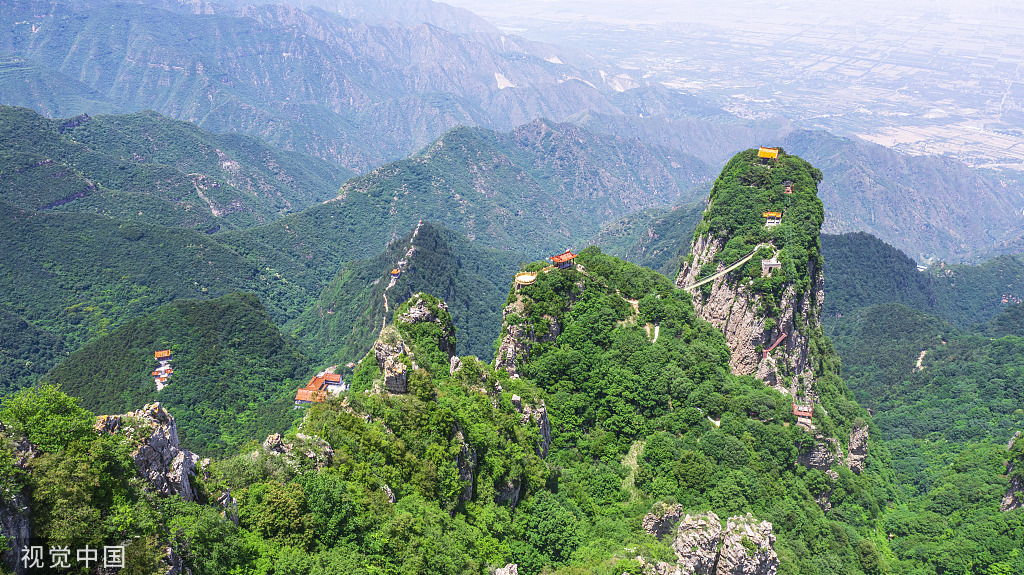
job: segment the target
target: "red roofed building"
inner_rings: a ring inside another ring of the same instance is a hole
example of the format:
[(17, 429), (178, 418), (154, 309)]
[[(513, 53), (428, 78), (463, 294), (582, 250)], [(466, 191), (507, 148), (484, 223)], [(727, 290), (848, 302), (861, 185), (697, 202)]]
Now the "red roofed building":
[(558, 255), (552, 256), (548, 258), (560, 269), (568, 269), (573, 267), (573, 261), (577, 256), (577, 254), (573, 254), (568, 248), (564, 253)]
[(338, 396), (342, 391), (346, 391), (348, 387), (342, 379), (340, 374), (334, 373), (330, 370), (318, 373), (304, 388), (297, 390), (295, 401), (295, 407), (303, 407), (313, 403), (323, 402), (330, 396)]

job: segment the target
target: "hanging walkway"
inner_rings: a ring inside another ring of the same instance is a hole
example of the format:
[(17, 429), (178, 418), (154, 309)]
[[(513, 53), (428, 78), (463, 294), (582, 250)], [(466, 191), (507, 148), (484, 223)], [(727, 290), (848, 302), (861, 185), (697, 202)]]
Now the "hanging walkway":
[(736, 262), (725, 269), (695, 283), (683, 288), (686, 291), (692, 291), (692, 290), (718, 278), (738, 268), (749, 261), (757, 253), (759, 249), (768, 244), (759, 244), (750, 253), (736, 261)]

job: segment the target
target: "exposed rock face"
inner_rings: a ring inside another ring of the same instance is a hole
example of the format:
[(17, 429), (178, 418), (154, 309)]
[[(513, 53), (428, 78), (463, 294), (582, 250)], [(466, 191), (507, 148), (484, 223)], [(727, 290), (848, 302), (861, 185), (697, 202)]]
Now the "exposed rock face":
[(677, 558), (676, 564), (663, 562), (647, 563), (642, 557), (638, 557), (645, 575), (774, 575), (780, 562), (774, 550), (775, 539), (772, 524), (766, 521), (759, 522), (751, 515), (730, 517), (724, 530), (717, 515), (711, 512), (691, 516), (687, 515), (680, 521), (681, 505), (669, 506), (658, 503), (643, 520), (643, 529), (659, 538), (674, 531), (675, 535), (672, 546)]
[(546, 333), (537, 334), (533, 325), (521, 317), (526, 309), (522, 299), (517, 297), (516, 301), (506, 306), (503, 311), (504, 334), (494, 361), (494, 365), (496, 369), (504, 368), (512, 376), (517, 376), (517, 363), (520, 359), (529, 357), (532, 344), (539, 342), (550, 342), (555, 340), (561, 332), (561, 326), (555, 317), (546, 315), (542, 317), (548, 322), (548, 329)]
[(427, 300), (426, 294), (418, 293), (411, 297), (416, 301), (406, 311), (396, 317), (396, 322), (412, 323), (433, 322), (441, 326), (442, 334), (438, 342), (438, 348), (450, 357), (454, 357), (456, 346), (453, 327), (451, 323), (447, 305), (443, 300), (432, 298), (439, 311), (443, 311), (447, 318), (441, 318), (431, 307), (432, 303)]
[(715, 575), (775, 575), (779, 565), (779, 559), (773, 548), (775, 540), (771, 523), (766, 521), (757, 522), (751, 514), (744, 516), (730, 518), (723, 534), (723, 541)]
[(866, 454), (869, 435), (868, 429), (866, 425), (854, 426), (850, 433), (849, 446), (849, 452), (847, 460), (847, 465), (854, 473), (859, 474), (864, 470), (866, 463)]
[(645, 516), (642, 522), (642, 527), (646, 532), (655, 536), (660, 540), (667, 534), (673, 533), (683, 514), (683, 508), (681, 505), (667, 506), (659, 503)]
[(708, 575), (714, 573), (718, 557), (718, 546), (722, 536), (722, 530), (720, 521), (717, 515), (711, 512), (693, 517), (687, 515), (679, 525), (672, 547), (676, 554), (678, 561), (683, 573), (688, 573)]
[(504, 485), (498, 487), (496, 498), (496, 503), (500, 504), (508, 502), (513, 509), (516, 506), (521, 492), (521, 480), (518, 478), (506, 480)]
[(461, 369), (462, 365), (461, 359), (457, 356), (452, 356), (450, 360), (450, 364), (449, 369), (450, 374), (453, 375), (460, 369)]
[(521, 398), (517, 395), (513, 395), (511, 400), (514, 407), (522, 416), (520, 421), (524, 425), (532, 424), (536, 425), (541, 437), (541, 441), (537, 448), (537, 455), (546, 459), (551, 440), (551, 428), (547, 413), (546, 407), (543, 401), (537, 407), (523, 403)]
[(150, 404), (139, 410), (121, 415), (99, 416), (96, 426), (100, 430), (111, 434), (123, 429), (131, 439), (137, 435), (142, 441), (132, 454), (136, 468), (141, 476), (146, 479), (155, 491), (163, 495), (178, 495), (187, 501), (195, 501), (196, 493), (190, 481), (195, 474), (199, 456), (189, 451), (180, 449), (175, 419), (158, 403)]
[(378, 364), (384, 384), (385, 389), (389, 392), (403, 394), (408, 392), (408, 377), (409, 367), (403, 359), (411, 357), (412, 353), (410, 349), (404, 342), (397, 329), (391, 326), (387, 326), (382, 329), (380, 336), (373, 346), (373, 352)]
[[(731, 352), (730, 369), (736, 375), (755, 375), (766, 383), (807, 403), (813, 402), (813, 367), (807, 330), (818, 326), (824, 295), (824, 277), (814, 260), (808, 262), (808, 271), (812, 286), (797, 297), (796, 291), (792, 285), (786, 287), (779, 302), (780, 316), (771, 318), (764, 315), (762, 298), (743, 282), (736, 282), (727, 274), (711, 282), (711, 293), (705, 297), (698, 288), (694, 291), (693, 300), (696, 313), (723, 332)], [(684, 264), (676, 280), (677, 287), (685, 287), (696, 282), (702, 266), (713, 262), (715, 255), (724, 249), (728, 238), (719, 238), (703, 235), (696, 238), (692, 251), (692, 261)], [(783, 334), (787, 337), (766, 357), (756, 348), (769, 349)], [(727, 264), (719, 263), (718, 271), (726, 270)], [(770, 318), (775, 325), (765, 324)], [(793, 376), (783, 377), (784, 372)]]
[[(1002, 499), (1000, 507), (1001, 511), (1009, 511), (1024, 507), (1024, 478), (1015, 475), (1017, 471), (1014, 464), (1013, 460), (1009, 460), (1006, 473), (1011, 480), (1006, 493)], [(1022, 436), (1019, 430), (1010, 441), (1007, 448), (1012, 451), (1014, 449), (1016, 441)]]
[(831, 469), (833, 463), (843, 460), (843, 453), (838, 441), (833, 438), (826, 438), (819, 434), (815, 436), (815, 446), (809, 451), (803, 451), (798, 454), (797, 462), (806, 467), (816, 469), (825, 472)]
[(462, 431), (456, 427), (454, 439), (455, 443), (461, 446), (459, 453), (456, 456), (456, 464), (458, 471), (460, 480), (463, 484), (463, 489), (460, 493), (457, 500), (456, 505), (459, 505), (470, 500), (473, 494), (475, 474), (478, 460), (476, 450), (470, 445), (466, 441)]
[(510, 563), (504, 567), (496, 569), (494, 575), (519, 575), (518, 566), (514, 563)]
[(21, 493), (15, 493), (0, 509), (0, 535), (6, 537), (11, 550), (3, 553), (1, 557), (4, 565), (17, 575), (28, 572), (15, 551), (31, 545), (30, 514), (27, 497)]
[(269, 435), (262, 445), (265, 452), (275, 456), (283, 456), (290, 467), (297, 469), (310, 464), (318, 470), (329, 467), (333, 459), (334, 452), (330, 445), (321, 438), (300, 433), (296, 434), (295, 439), (290, 441), (283, 439), (281, 435), (276, 433)]
[[(833, 491), (832, 487), (829, 488), (814, 496), (814, 500), (819, 506), (826, 514), (831, 508), (831, 503), (830, 499)], [(837, 472), (830, 469), (824, 473), (830, 478), (833, 486), (836, 480), (838, 480), (839, 476)]]
[[(0, 535), (6, 537), (11, 550), (0, 555), (0, 562), (17, 575), (21, 575), (27, 572), (25, 565), (21, 562), (17, 551), (22, 548), (31, 545), (30, 512), (28, 497), (20, 491), (11, 494), (5, 498), (0, 507)], [(38, 453), (37, 447), (24, 438), (10, 442), (16, 466), (23, 471), (28, 471), (30, 462)], [(0, 423), (0, 432), (7, 432), (7, 427)]]

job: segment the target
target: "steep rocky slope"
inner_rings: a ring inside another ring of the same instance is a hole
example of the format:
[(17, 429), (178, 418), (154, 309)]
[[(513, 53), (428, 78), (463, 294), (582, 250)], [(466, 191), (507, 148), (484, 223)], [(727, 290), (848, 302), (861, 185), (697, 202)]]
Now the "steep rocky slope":
[[(713, 186), (702, 220), (694, 234), (693, 246), (674, 283), (690, 293), (695, 312), (723, 332), (731, 353), (729, 367), (733, 374), (753, 376), (790, 397), (798, 425), (813, 432), (815, 442), (802, 446), (797, 461), (806, 467), (826, 473), (833, 481), (839, 477), (833, 466), (842, 465), (858, 474), (864, 471), (869, 443), (867, 414), (850, 401), (851, 394), (839, 377), (839, 361), (820, 325), (825, 286), (819, 233), (823, 220), (823, 206), (816, 193), (823, 174), (798, 156), (787, 155), (780, 147), (777, 158), (763, 158), (757, 149), (739, 153), (727, 164)], [(831, 508), (830, 489), (816, 494), (816, 500), (825, 511)]]
[[(811, 340), (820, 338), (820, 317), (824, 296), (824, 280), (818, 235), (824, 212), (816, 190), (822, 174), (801, 159), (780, 151), (778, 159), (759, 159), (755, 149), (734, 156), (714, 184), (703, 219), (696, 230), (692, 249), (676, 279), (676, 286), (692, 291), (695, 312), (724, 332), (731, 351), (730, 368), (737, 375), (752, 375), (793, 396), (795, 404), (813, 404), (816, 396), (814, 378), (821, 370), (821, 351), (812, 348)], [(728, 269), (750, 253), (754, 256), (743, 266), (702, 285), (698, 282)]]

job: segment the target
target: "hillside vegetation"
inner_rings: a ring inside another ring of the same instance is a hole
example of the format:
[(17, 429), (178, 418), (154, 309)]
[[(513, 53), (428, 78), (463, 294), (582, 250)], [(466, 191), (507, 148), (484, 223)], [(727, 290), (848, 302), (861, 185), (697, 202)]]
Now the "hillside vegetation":
[(213, 134), (186, 122), (176, 121), (148, 111), (140, 114), (91, 117), (85, 114), (69, 119), (48, 119), (24, 108), (0, 106), (0, 200), (28, 210), (85, 212), (175, 227), (187, 227), (209, 232), (259, 225), (333, 197), (341, 183), (353, 173), (326, 161), (276, 149), (250, 136)]
[[(501, 327), (501, 298), (507, 288), (505, 282), (495, 283), (494, 278), (511, 278), (519, 263), (519, 254), (510, 252), (481, 248), (443, 227), (423, 222), (402, 238), (391, 243), (380, 255), (368, 260), (355, 260), (346, 264), (323, 290), (315, 306), (285, 325), (284, 329), (330, 357), (330, 363), (342, 364), (358, 359), (364, 355), (386, 319), (390, 319), (396, 307), (417, 292), (434, 293), (445, 299), (458, 330), (458, 351), (460, 355), (475, 355), (489, 362), (492, 354), (491, 343)], [(391, 286), (391, 271), (401, 266), (401, 275)]]
[[(80, 348), (47, 375), (44, 381), (59, 386), (65, 393), (82, 398), (81, 405), (97, 413), (121, 413), (142, 408), (145, 404), (160, 401), (178, 421), (181, 444), (204, 455), (221, 454), (259, 437), (288, 430), (295, 418), (293, 406), (295, 390), (305, 384), (304, 378), (314, 371), (306, 354), (296, 343), (282, 336), (254, 294), (233, 294), (207, 301), (178, 301), (132, 321)], [(153, 352), (164, 348), (173, 351), (172, 374), (165, 389), (157, 391), (151, 371), (157, 367)]]

